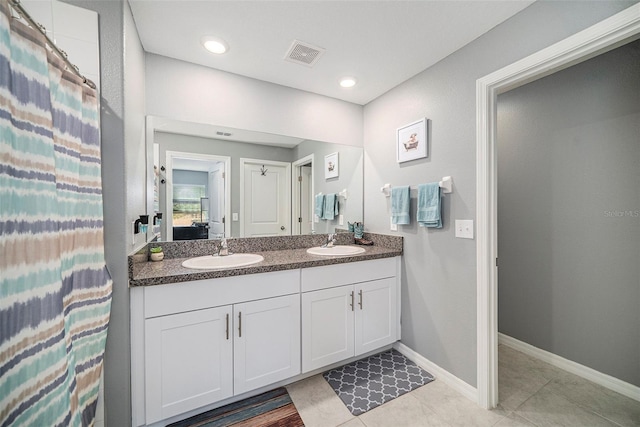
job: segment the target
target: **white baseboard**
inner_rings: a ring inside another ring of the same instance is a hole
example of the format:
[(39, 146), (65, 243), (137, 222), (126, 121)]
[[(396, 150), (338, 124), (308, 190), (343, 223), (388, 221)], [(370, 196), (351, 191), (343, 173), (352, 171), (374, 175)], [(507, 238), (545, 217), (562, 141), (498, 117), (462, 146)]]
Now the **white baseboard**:
[(418, 365), (426, 370), (439, 380), (443, 382), (453, 389), (461, 394), (475, 403), (478, 403), (478, 396), (477, 389), (429, 360), (404, 344), (400, 342), (396, 342), (393, 346), (396, 350)]
[(578, 363), (541, 349), (519, 340), (498, 332), (498, 342), (516, 350), (543, 361), (571, 373), (593, 382), (632, 399), (640, 401), (640, 387), (631, 384)]

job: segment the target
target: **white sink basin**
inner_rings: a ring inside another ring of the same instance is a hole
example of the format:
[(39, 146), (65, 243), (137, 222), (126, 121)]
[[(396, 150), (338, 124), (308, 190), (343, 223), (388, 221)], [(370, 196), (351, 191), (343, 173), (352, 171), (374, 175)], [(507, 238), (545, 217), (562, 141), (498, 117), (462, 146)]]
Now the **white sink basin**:
[(362, 247), (343, 245), (328, 247), (315, 247), (307, 249), (307, 253), (312, 255), (329, 256), (342, 256), (359, 254), (365, 252), (365, 249)]
[(194, 269), (220, 269), (238, 267), (251, 265), (260, 262), (264, 260), (263, 256), (255, 254), (240, 253), (237, 253), (226, 256), (211, 256), (211, 255), (192, 258), (187, 260), (182, 263), (183, 267)]

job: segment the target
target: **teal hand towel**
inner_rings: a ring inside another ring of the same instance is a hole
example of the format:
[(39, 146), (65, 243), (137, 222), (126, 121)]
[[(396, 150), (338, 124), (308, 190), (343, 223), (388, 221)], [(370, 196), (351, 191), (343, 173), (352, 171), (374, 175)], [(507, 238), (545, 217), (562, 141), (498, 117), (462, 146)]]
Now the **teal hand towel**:
[(441, 203), (441, 190), (438, 181), (434, 183), (422, 184), (418, 186), (417, 219), (419, 225), (430, 228), (442, 228)]
[(410, 186), (405, 186), (403, 187), (393, 187), (391, 190), (391, 211), (392, 223), (403, 225), (410, 224)]
[(328, 220), (333, 220), (337, 216), (339, 212), (338, 199), (337, 195), (335, 193), (331, 193), (326, 195), (324, 201), (325, 201), (324, 206), (324, 210), (322, 218)]
[(315, 215), (319, 218), (323, 218), (325, 200), (325, 196), (322, 194), (320, 194), (315, 196)]

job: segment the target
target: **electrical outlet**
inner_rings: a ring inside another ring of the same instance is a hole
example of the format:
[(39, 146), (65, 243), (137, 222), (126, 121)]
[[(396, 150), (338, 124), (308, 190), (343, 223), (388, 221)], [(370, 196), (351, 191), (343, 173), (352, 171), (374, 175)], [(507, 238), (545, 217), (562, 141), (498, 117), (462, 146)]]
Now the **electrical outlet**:
[(392, 218), (390, 218), (390, 230), (393, 231), (398, 231), (398, 227), (397, 224), (394, 224)]
[(474, 227), (473, 220), (455, 220), (455, 235), (457, 238), (474, 239)]
[(319, 223), (319, 217), (318, 215), (314, 215), (314, 221), (315, 223)]
[(338, 220), (340, 226), (344, 225), (344, 217), (341, 213), (341, 215), (339, 215)]
[(233, 213), (232, 214), (232, 220), (234, 221), (238, 221), (238, 214), (239, 213), (235, 212)]

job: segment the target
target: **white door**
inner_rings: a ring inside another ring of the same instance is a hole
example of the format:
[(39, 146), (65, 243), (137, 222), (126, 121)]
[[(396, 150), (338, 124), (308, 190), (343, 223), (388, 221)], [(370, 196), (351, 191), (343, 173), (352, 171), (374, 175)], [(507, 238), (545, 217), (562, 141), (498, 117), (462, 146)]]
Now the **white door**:
[(242, 172), (241, 179), (241, 237), (291, 235), (291, 190), (290, 181), (291, 167), (289, 163), (246, 159), (241, 159)]
[(234, 333), (234, 391), (236, 395), (300, 374), (300, 298), (299, 294), (261, 300), (234, 305), (234, 318), (236, 326)]
[(302, 295), (302, 372), (308, 372), (354, 356), (354, 309), (355, 295), (353, 286), (343, 286), (339, 287), (304, 293)]
[(145, 372), (146, 420), (148, 424), (233, 396), (233, 383), (232, 372), (233, 358), (231, 306), (220, 307), (152, 318), (145, 320)]
[(355, 356), (380, 348), (396, 341), (396, 304), (395, 277), (362, 283), (355, 285), (356, 313), (355, 320)]
[(225, 235), (225, 226), (224, 191), (225, 182), (224, 171), (224, 163), (218, 163), (215, 169), (209, 172), (209, 201), (210, 205), (209, 232), (209, 238), (219, 238)]

